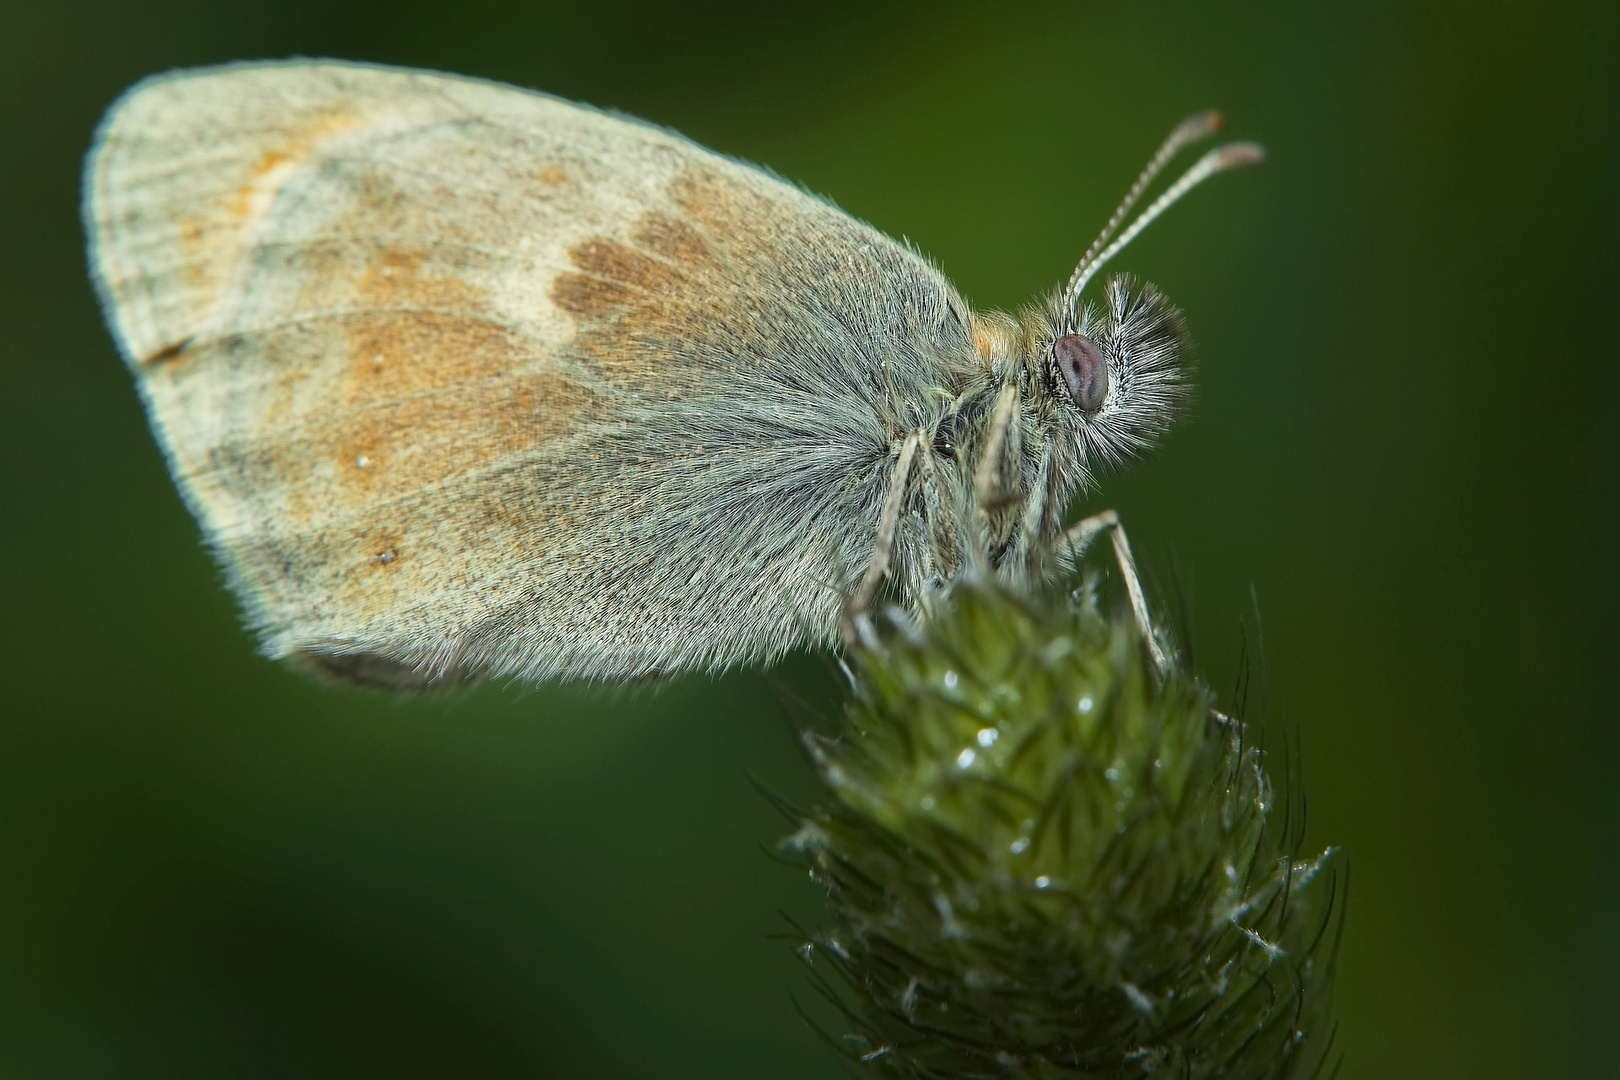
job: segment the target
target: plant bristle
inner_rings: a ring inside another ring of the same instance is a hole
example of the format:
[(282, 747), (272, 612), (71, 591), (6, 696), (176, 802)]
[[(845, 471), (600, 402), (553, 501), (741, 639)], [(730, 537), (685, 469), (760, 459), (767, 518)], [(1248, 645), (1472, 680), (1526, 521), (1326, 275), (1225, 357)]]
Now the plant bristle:
[(1187, 674), (1155, 675), (1129, 616), (1104, 617), (1089, 587), (1066, 598), (1028, 598), (992, 584), (966, 583), (926, 623), (895, 619), (855, 654), (857, 687), (838, 736), (804, 736), (832, 799), (808, 816), (791, 842), (827, 891), (834, 920), (802, 953), (851, 1028), (852, 1056), (903, 1077), (1287, 1077), (1315, 1075), (1331, 1051), (1327, 1008), (1337, 887), (1329, 852), (1301, 860), (1297, 830), (1269, 825), (1275, 799), (1253, 732), (1212, 712), (1208, 691)]

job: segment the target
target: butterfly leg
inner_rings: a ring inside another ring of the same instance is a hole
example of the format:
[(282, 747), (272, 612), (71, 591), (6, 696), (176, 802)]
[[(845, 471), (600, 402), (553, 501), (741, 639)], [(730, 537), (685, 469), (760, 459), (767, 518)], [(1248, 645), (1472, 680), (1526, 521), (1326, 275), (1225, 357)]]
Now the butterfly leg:
[[(980, 522), (988, 537), (992, 526), (992, 517), (1017, 500), (1018, 496), (1008, 491), (1004, 476), (1006, 459), (1010, 456), (1016, 461), (1019, 451), (1017, 443), (1018, 427), (1015, 422), (1020, 396), (1017, 380), (1008, 379), (998, 396), (974, 475), (974, 488)], [(992, 546), (1002, 538), (990, 537)]]
[(1143, 590), (1128, 540), (1116, 512), (1109, 509), (1083, 519), (1064, 532), (1054, 547), (1055, 552), (1068, 555), (1072, 561), (1077, 561), (1099, 534), (1105, 531), (1109, 532), (1115, 555), (1138, 627), (1155, 665), (1161, 674), (1168, 672), (1169, 662), (1154, 633)]
[(914, 430), (907, 434), (901, 446), (898, 459), (881, 512), (873, 550), (864, 573), (854, 595), (846, 602), (841, 622), (842, 635), (848, 645), (856, 640), (854, 619), (868, 609), (891, 565), (893, 543), (913, 466), (928, 437), (926, 431)]
[(955, 531), (956, 515), (947, 508), (948, 495), (946, 482), (941, 472), (940, 462), (930, 439), (919, 448), (917, 465), (920, 487), (924, 542), (919, 547), (919, 579), (922, 583), (922, 594), (914, 598), (919, 610), (926, 612), (934, 596), (959, 574), (959, 544)]

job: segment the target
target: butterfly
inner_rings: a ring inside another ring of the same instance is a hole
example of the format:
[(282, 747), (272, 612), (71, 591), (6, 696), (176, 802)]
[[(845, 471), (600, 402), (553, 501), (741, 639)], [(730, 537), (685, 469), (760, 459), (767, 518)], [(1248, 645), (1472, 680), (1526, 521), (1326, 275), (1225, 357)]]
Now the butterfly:
[(1139, 622), (1150, 625), (1126, 539), (1111, 511), (1066, 526), (1067, 507), (1098, 475), (1154, 444), (1185, 397), (1182, 317), (1156, 289), (1116, 276), (1093, 307), (1080, 294), (1107, 261), (1175, 200), (1211, 174), (1259, 160), (1259, 147), (1240, 142), (1213, 149), (1120, 231), (1148, 186), (1181, 150), (1222, 126), (1217, 113), (1196, 114), (1173, 131), (1065, 285), (1015, 315), (974, 311), (928, 259), (798, 187), (651, 124), (520, 89), (450, 75), (340, 62), (293, 60), (181, 71), (141, 81), (108, 110), (86, 163), (84, 207), (92, 275), (169, 467), (265, 654), (344, 682), (415, 689), (492, 676), (618, 680), (768, 661), (795, 647), (833, 645), (884, 592), (914, 611), (969, 572), (1031, 582), (1064, 571), (1095, 537), (1110, 532)]

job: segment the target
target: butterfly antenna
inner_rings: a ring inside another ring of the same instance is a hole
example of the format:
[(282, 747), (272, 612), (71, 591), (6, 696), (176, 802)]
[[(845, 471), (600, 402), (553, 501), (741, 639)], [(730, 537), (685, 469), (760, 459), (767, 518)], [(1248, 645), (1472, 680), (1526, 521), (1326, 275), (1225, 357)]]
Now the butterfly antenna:
[(1065, 290), (1066, 295), (1076, 294), (1075, 284), (1147, 188), (1169, 162), (1187, 146), (1224, 129), (1226, 120), (1218, 111), (1210, 110), (1187, 117), (1169, 134), (1128, 191), (1099, 234), (1082, 256)]
[(1072, 312), (1084, 287), (1099, 270), (1154, 220), (1195, 186), (1216, 173), (1258, 163), (1264, 159), (1264, 149), (1257, 144), (1244, 142), (1228, 144), (1208, 152), (1161, 195), (1112, 243), (1107, 243), (1143, 192), (1170, 161), (1186, 146), (1209, 136), (1224, 127), (1224, 120), (1218, 112), (1211, 111), (1190, 116), (1172, 131), (1128, 192), (1097, 238), (1082, 257), (1064, 290), (1065, 309)]

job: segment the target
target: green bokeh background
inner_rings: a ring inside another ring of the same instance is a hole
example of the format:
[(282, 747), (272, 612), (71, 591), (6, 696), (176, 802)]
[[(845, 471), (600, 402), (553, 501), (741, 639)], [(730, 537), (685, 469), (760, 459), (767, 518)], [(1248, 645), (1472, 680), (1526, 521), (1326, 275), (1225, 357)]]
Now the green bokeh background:
[[(882, 4), (423, 2), (8, 3), (0, 7), (0, 588), (0, 1075), (22, 1077), (318, 1076), (830, 1077), (840, 1062), (794, 1015), (789, 996), (806, 994), (781, 911), (814, 921), (817, 893), (763, 850), (783, 829), (746, 774), (803, 797), (812, 787), (769, 677), (747, 672), (633, 693), (487, 687), (457, 697), (402, 702), (321, 689), (257, 658), (172, 487), (86, 283), (77, 213), (79, 164), (98, 114), (128, 82), (170, 66), (305, 53), (427, 66), (506, 80), (642, 115), (803, 182), (936, 257), (979, 306), (1013, 305), (1062, 278), (1161, 134), (1185, 112), (1215, 104), (1273, 153), (1267, 166), (1202, 190), (1121, 260), (1184, 305), (1198, 345), (1200, 404), (1157, 456), (1106, 485), (1148, 567), (1189, 598), (1200, 665), (1230, 686), (1255, 596), (1266, 628), (1269, 711), (1302, 745), (1314, 843), (1343, 845), (1355, 870), (1338, 997), (1346, 1077), (1620, 1076), (1620, 632), (1620, 355), (1620, 41), (1610, 3)], [(821, 660), (801, 657), (773, 677), (827, 709), (835, 698)]]

